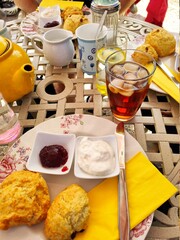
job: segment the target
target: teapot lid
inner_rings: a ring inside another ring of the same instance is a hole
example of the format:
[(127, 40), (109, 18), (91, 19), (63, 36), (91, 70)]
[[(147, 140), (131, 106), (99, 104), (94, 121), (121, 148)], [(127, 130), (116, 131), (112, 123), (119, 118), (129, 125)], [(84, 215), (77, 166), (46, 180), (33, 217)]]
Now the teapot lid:
[(4, 37), (0, 36), (0, 56), (5, 52), (8, 46), (8, 43)]

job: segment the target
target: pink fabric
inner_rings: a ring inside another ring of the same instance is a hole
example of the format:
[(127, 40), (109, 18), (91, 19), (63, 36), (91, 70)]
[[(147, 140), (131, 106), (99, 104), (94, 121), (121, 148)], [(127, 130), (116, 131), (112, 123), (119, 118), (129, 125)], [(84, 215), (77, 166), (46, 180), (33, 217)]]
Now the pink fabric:
[(168, 0), (150, 0), (149, 5), (148, 3), (147, 9), (146, 9), (148, 13), (146, 18), (145, 21), (146, 21), (159, 26), (162, 26), (164, 20), (168, 7)]

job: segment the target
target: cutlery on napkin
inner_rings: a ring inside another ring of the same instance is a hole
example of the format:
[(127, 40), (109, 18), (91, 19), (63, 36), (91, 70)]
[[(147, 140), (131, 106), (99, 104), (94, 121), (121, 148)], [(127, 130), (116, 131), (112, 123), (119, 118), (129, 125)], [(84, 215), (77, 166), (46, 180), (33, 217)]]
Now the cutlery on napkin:
[[(128, 196), (130, 219), (130, 228), (132, 229), (145, 219), (167, 200), (177, 192), (177, 188), (164, 176), (159, 171), (140, 151), (126, 163), (126, 180), (127, 184)], [(101, 239), (115, 240), (119, 239), (118, 220), (118, 177), (114, 177), (105, 180), (90, 191), (89, 191), (88, 195), (90, 200), (90, 204), (91, 212), (89, 220), (87, 229), (83, 232), (76, 235), (76, 240), (103, 240)]]
[[(157, 66), (156, 70), (153, 76), (152, 77), (152, 81), (159, 87), (167, 93), (179, 103), (180, 101), (180, 91), (179, 89), (169, 78), (160, 68), (160, 67)], [(177, 80), (179, 83), (180, 81), (180, 75), (171, 69), (169, 69), (169, 70)]]
[(171, 72), (161, 60), (159, 59), (160, 60), (156, 61), (157, 64), (161, 69), (171, 80), (179, 89), (179, 83)]

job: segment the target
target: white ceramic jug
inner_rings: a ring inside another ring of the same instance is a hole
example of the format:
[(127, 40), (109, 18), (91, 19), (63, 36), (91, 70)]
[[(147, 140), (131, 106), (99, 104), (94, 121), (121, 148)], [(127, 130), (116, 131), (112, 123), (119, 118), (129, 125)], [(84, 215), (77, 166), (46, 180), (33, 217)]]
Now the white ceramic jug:
[[(46, 32), (45, 32), (43, 36), (37, 35), (33, 36), (31, 40), (32, 42), (33, 47), (38, 51), (44, 54), (47, 59), (51, 65), (58, 66), (65, 66), (69, 64), (72, 60), (75, 52), (74, 47), (72, 40), (73, 36), (72, 32), (67, 30), (61, 29), (53, 29)], [(43, 48), (38, 47), (36, 43), (38, 42), (36, 41), (41, 41), (43, 46)]]

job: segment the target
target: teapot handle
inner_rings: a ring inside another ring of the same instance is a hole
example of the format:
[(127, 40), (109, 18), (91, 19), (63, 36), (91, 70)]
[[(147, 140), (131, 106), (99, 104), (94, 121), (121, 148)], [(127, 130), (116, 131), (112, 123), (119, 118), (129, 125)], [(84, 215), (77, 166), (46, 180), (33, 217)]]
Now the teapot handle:
[[(41, 53), (43, 53), (43, 49), (38, 46), (39, 44), (40, 43), (43, 47), (43, 38), (39, 35), (34, 35), (34, 37), (33, 35), (31, 39), (32, 45), (35, 49)], [(38, 40), (40, 41), (37, 41)]]

